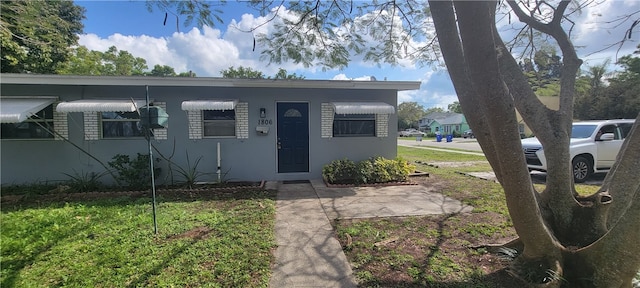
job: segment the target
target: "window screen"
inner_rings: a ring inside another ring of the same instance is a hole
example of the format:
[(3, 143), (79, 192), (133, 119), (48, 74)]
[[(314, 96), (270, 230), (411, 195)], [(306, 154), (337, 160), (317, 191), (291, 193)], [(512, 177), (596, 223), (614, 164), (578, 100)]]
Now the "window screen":
[(203, 136), (208, 137), (234, 137), (236, 130), (235, 110), (203, 110)]
[(139, 122), (139, 116), (137, 112), (102, 112), (101, 115), (102, 138), (121, 138), (142, 137), (144, 136), (144, 132)]
[(335, 114), (334, 118), (333, 127), (333, 137), (352, 137), (371, 136), (375, 136), (375, 129), (376, 125), (375, 120), (375, 114)]

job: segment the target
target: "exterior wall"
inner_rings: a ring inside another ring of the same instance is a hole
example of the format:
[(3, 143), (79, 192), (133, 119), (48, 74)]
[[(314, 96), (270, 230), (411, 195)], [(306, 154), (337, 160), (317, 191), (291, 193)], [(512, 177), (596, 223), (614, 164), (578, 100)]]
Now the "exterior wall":
[[(537, 97), (541, 102), (543, 104), (550, 109), (558, 111), (559, 107), (559, 97), (557, 96), (537, 96)], [(516, 115), (519, 125), (520, 132), (522, 137), (528, 137), (534, 134), (532, 130), (526, 125), (523, 119), (520, 114), (516, 111)]]
[[(149, 97), (157, 105), (165, 108), (169, 116), (168, 129), (158, 129), (151, 143), (155, 147), (154, 158), (161, 158), (156, 166), (161, 168), (157, 183), (171, 183), (167, 158), (182, 168), (187, 168), (187, 154), (192, 166), (199, 159), (198, 171), (207, 174), (198, 181), (217, 181), (217, 145), (220, 144), (222, 180), (239, 181), (320, 179), (323, 165), (337, 159), (348, 158), (355, 161), (374, 156), (393, 158), (397, 156), (397, 143), (394, 131), (397, 126), (397, 115), (377, 115), (376, 137), (331, 137), (332, 128), (327, 125), (331, 122), (323, 122), (323, 115), (333, 117), (329, 111), (331, 101), (367, 101), (384, 102), (396, 107), (398, 93), (394, 90), (351, 90), (332, 89), (197, 87), (148, 87)], [(15, 184), (69, 180), (68, 174), (95, 172), (102, 173), (106, 169), (100, 163), (66, 141), (48, 140), (2, 140), (0, 145), (1, 161), (1, 184)], [(309, 118), (310, 156), (308, 173), (277, 173), (277, 128), (276, 106), (277, 102), (304, 102), (309, 104)], [(67, 118), (68, 129), (67, 134), (69, 140), (106, 165), (117, 154), (133, 155), (149, 153), (146, 139), (100, 139), (100, 134), (97, 113), (75, 113), (58, 116)], [(54, 85), (14, 85), (2, 84), (2, 95), (15, 96), (56, 95), (63, 101), (83, 99), (145, 99), (145, 86), (76, 86)], [(198, 132), (201, 127), (200, 114), (181, 110), (182, 100), (226, 100), (239, 99), (236, 109), (236, 138), (205, 138)], [(256, 131), (256, 126), (266, 126), (270, 127), (268, 135), (259, 135)], [(179, 175), (173, 167), (173, 181), (181, 181)], [(266, 118), (259, 118), (260, 108), (266, 108)], [(197, 117), (198, 121), (189, 121), (190, 117)], [(105, 178), (100, 179), (108, 183), (111, 179)]]

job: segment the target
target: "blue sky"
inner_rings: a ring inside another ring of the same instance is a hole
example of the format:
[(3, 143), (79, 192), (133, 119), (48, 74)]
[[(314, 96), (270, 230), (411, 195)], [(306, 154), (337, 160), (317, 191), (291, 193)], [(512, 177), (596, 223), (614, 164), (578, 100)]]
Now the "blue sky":
[[(86, 8), (84, 34), (80, 35), (80, 44), (92, 50), (105, 51), (111, 46), (116, 46), (120, 50), (126, 50), (135, 56), (146, 59), (150, 68), (157, 64), (171, 66), (178, 72), (194, 71), (200, 77), (220, 77), (220, 71), (231, 66), (241, 66), (250, 67), (263, 72), (268, 76), (275, 74), (279, 68), (284, 68), (289, 72), (304, 76), (308, 79), (370, 79), (372, 75), (378, 80), (393, 80), (422, 81), (421, 90), (400, 92), (398, 102), (416, 101), (425, 108), (438, 107), (445, 108), (457, 99), (447, 73), (440, 67), (418, 67), (406, 61), (402, 66), (377, 65), (354, 60), (345, 70), (332, 70), (324, 71), (319, 67), (306, 68), (293, 63), (271, 64), (259, 60), (261, 54), (257, 51), (252, 51), (253, 35), (233, 28), (234, 26), (245, 27), (253, 27), (265, 21), (259, 14), (244, 5), (230, 1), (227, 5), (219, 7), (225, 12), (221, 15), (225, 23), (216, 23), (216, 27), (184, 27), (182, 17), (177, 27), (175, 16), (169, 14), (165, 25), (163, 25), (165, 14), (156, 8), (153, 13), (148, 11), (144, 1), (75, 1), (76, 4)], [(592, 55), (607, 43), (612, 43), (620, 39), (628, 25), (603, 24), (606, 19), (597, 15), (621, 15), (625, 12), (640, 11), (640, 0), (608, 0), (595, 9), (585, 9), (577, 19), (572, 35), (581, 57), (587, 62), (582, 66), (599, 64), (608, 58), (615, 62), (616, 48)], [(634, 51), (637, 44), (635, 40), (624, 45), (618, 55), (627, 55)], [(270, 25), (266, 25), (258, 31), (268, 33)]]

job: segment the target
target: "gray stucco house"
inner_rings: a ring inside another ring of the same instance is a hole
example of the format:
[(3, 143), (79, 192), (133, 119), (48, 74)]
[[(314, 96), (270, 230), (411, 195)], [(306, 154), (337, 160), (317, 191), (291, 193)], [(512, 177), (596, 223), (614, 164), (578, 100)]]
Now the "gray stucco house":
[[(397, 125), (396, 107), (398, 91), (419, 89), (420, 82), (394, 81), (267, 80), (210, 78), (113, 77), (15, 74), (2, 74), (0, 79), (1, 165), (1, 183), (5, 185), (69, 180), (65, 173), (104, 172), (104, 168), (77, 146), (106, 163), (118, 154), (131, 155), (148, 154), (147, 140), (142, 136), (137, 109), (146, 105), (147, 96), (152, 105), (162, 108), (169, 115), (167, 125), (153, 130), (152, 145), (157, 149), (154, 158), (160, 153), (178, 165), (187, 166), (187, 154), (191, 163), (200, 158), (198, 170), (208, 174), (199, 181), (218, 181), (216, 172), (221, 171), (223, 179), (232, 181), (295, 180), (320, 178), (323, 165), (337, 159), (347, 158), (358, 161), (372, 156), (397, 157), (396, 129)], [(159, 161), (160, 173), (157, 179), (166, 181), (167, 161)], [(46, 131), (42, 126), (53, 127), (54, 135)], [(107, 184), (113, 179), (101, 179)]]

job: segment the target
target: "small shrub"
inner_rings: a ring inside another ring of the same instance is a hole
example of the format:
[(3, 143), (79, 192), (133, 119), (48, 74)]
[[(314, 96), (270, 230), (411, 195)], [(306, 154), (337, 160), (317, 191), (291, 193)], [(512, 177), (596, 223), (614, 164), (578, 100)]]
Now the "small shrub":
[(355, 176), (352, 182), (354, 182), (357, 184), (362, 184), (372, 183), (376, 182), (372, 179), (374, 174), (374, 164), (373, 162), (368, 160), (364, 160), (357, 163), (356, 175)]
[(187, 163), (185, 167), (176, 166), (178, 173), (182, 176), (183, 180), (179, 184), (189, 189), (194, 188), (199, 178), (206, 175), (211, 173), (200, 172), (197, 168), (202, 158), (202, 156), (196, 159), (196, 160), (192, 165), (187, 152), (186, 157)]
[(74, 174), (63, 173), (71, 179), (66, 182), (72, 192), (84, 192), (97, 191), (102, 189), (103, 185), (99, 179), (104, 176), (106, 172), (101, 173), (89, 172), (83, 172), (79, 173), (74, 170)]
[[(117, 173), (117, 181), (121, 184), (123, 184), (132, 189), (140, 189), (150, 185), (151, 179), (149, 168), (149, 155), (137, 153), (137, 158), (132, 159), (127, 155), (119, 154), (113, 157), (112, 161), (108, 162), (109, 166), (115, 169)], [(160, 173), (160, 168), (154, 168), (156, 174)]]
[(336, 160), (328, 164), (323, 167), (323, 176), (329, 183), (336, 184), (357, 184), (384, 183), (398, 181), (406, 181), (410, 173), (415, 172), (415, 166), (410, 164), (402, 158), (390, 159), (386, 159), (383, 157), (373, 157), (366, 160), (360, 161), (356, 163), (348, 159)]
[(346, 159), (340, 160), (335, 160), (328, 164), (323, 167), (322, 175), (329, 183), (340, 184), (351, 183), (356, 175), (356, 164), (352, 160)]

